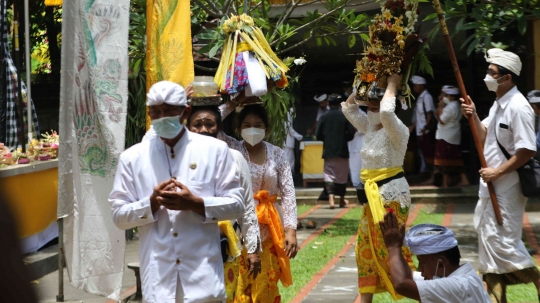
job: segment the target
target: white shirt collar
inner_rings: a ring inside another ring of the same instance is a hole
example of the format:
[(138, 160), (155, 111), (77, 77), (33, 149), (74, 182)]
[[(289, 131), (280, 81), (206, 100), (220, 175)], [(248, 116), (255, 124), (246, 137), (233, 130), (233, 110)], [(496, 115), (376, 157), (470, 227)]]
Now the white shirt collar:
[(497, 101), (500, 107), (504, 110), (507, 105), (512, 97), (517, 93), (519, 93), (519, 92), (516, 85), (513, 86), (504, 96), (497, 100)]
[(470, 273), (470, 272), (474, 272), (474, 268), (472, 267), (470, 263), (466, 262), (468, 263), (463, 264), (457, 269), (448, 276), (448, 277), (453, 276), (464, 276)]

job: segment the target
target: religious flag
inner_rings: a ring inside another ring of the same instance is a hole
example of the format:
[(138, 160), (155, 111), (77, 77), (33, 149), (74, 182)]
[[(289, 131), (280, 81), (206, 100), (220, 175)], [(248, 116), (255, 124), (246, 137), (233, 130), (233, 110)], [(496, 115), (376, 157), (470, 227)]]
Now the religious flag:
[[(146, 80), (147, 92), (154, 83), (159, 81), (166, 80), (182, 85), (184, 87), (191, 83), (194, 78), (194, 66), (192, 50), (191, 29), (191, 17), (190, 2), (182, 0), (147, 0), (147, 23)], [(147, 116), (147, 130), (151, 122)]]
[(125, 233), (114, 225), (108, 196), (112, 188), (119, 156), (124, 148), (126, 115), (128, 95), (127, 88), (128, 54), (129, 0), (71, 0), (65, 2), (63, 8), (62, 33), (63, 38), (62, 49), (62, 64), (59, 125), (60, 135), (58, 170), (59, 179), (58, 190), (58, 217), (64, 219), (64, 237), (65, 253), (69, 277), (72, 285), (89, 293), (105, 296), (119, 300), (124, 267)]

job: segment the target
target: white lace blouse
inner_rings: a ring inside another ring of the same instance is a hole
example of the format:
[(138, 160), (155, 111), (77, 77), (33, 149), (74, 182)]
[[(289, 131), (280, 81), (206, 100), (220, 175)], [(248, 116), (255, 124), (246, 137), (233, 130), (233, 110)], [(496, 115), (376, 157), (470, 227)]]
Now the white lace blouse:
[[(395, 114), (395, 98), (386, 98), (381, 102), (380, 111), (380, 117), (383, 127), (377, 131), (377, 126), (368, 124), (367, 114), (358, 110), (358, 105), (345, 102), (342, 103), (342, 110), (347, 119), (359, 130), (365, 134), (361, 153), (363, 169), (374, 169), (398, 167), (403, 166), (409, 135), (409, 130)], [(393, 201), (400, 202), (401, 207), (409, 207), (411, 202), (409, 186), (405, 178), (404, 177), (390, 181), (378, 189), (385, 204)]]
[[(225, 141), (231, 149), (235, 149), (241, 152), (249, 165), (251, 175), (253, 194), (255, 194), (262, 189), (268, 190), (270, 196), (277, 194), (281, 195), (281, 208), (276, 201), (275, 205), (279, 212), (282, 220), (283, 227), (286, 229), (292, 229), (296, 230), (297, 224), (297, 211), (294, 185), (291, 170), (284, 151), (280, 148), (264, 141), (267, 156), (264, 165), (259, 165), (250, 161), (248, 152), (244, 145), (244, 141), (239, 141), (232, 137), (228, 136), (221, 131), (218, 135), (218, 139)], [(259, 224), (262, 242), (271, 237), (269, 229), (265, 224)], [(255, 200), (255, 205), (258, 205), (258, 200)]]

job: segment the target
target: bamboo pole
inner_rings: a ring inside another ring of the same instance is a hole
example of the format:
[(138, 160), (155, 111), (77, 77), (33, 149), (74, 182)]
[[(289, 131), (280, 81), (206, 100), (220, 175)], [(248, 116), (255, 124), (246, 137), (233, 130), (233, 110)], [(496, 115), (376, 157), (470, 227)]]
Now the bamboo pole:
[[(470, 104), (464, 83), (461, 74), (456, 56), (453, 47), (449, 34), (439, 0), (433, 0), (433, 4), (436, 10), (443, 34), (454, 72), (460, 91), (462, 97), (466, 104)], [(468, 119), (481, 165), (483, 169), (488, 167), (483, 152), (483, 147), (480, 141), (474, 117), (469, 116)], [(494, 188), (492, 183), (488, 182), (487, 184), (491, 200), (498, 224), (502, 226), (503, 222), (497, 198), (496, 197)]]
[(18, 117), (17, 122), (18, 145), (19, 143), (21, 146), (23, 154), (26, 152), (26, 142), (28, 141), (24, 132), (25, 128), (23, 113), (24, 102), (23, 101), (22, 92), (21, 65), (20, 53), (19, 36), (19, 16), (20, 10), (15, 0), (13, 4), (13, 19), (12, 21), (13, 25), (14, 55), (16, 71), (17, 83), (17, 88), (16, 109)]
[(33, 129), (32, 109), (31, 88), (31, 65), (30, 42), (30, 29), (29, 0), (24, 0), (24, 6), (25, 28), (25, 50), (26, 80), (26, 84), (27, 92), (26, 90), (27, 104), (27, 130), (28, 132), (27, 137), (27, 142), (29, 147), (32, 141)]

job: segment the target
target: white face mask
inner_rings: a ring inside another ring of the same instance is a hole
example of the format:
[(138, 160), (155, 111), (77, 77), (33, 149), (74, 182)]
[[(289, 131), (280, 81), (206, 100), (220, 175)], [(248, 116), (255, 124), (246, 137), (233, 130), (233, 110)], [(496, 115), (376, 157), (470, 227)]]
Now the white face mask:
[(447, 97), (443, 97), (443, 102), (446, 104), (450, 103), (452, 101)]
[(367, 113), (367, 117), (369, 124), (373, 125), (377, 125), (381, 124), (380, 114), (379, 112), (375, 113), (371, 111), (368, 111)]
[(184, 126), (180, 121), (180, 117), (182, 116), (183, 112), (180, 115), (171, 117), (165, 117), (153, 120), (152, 119), (152, 124), (155, 131), (158, 136), (162, 138), (168, 139), (172, 139), (176, 137), (182, 130)]
[(242, 130), (241, 133), (242, 138), (249, 144), (253, 146), (261, 142), (263, 139), (265, 135), (265, 129), (257, 128), (251, 127), (253, 128), (247, 128)]
[(496, 92), (499, 85), (500, 85), (497, 81), (499, 80), (494, 78), (490, 75), (486, 75), (484, 81), (489, 91), (491, 91)]

